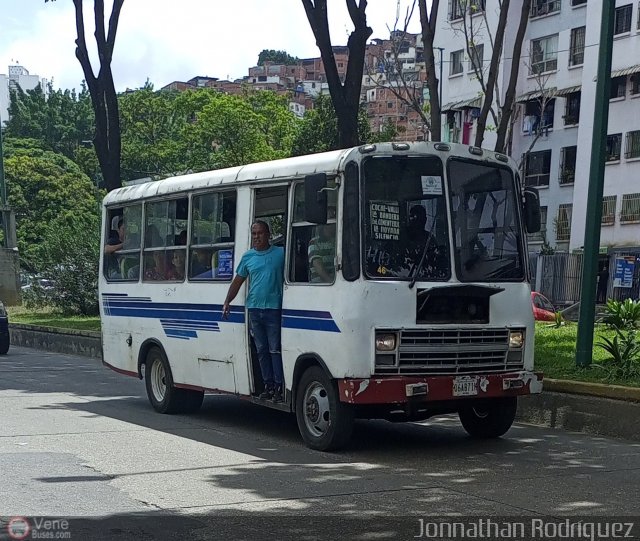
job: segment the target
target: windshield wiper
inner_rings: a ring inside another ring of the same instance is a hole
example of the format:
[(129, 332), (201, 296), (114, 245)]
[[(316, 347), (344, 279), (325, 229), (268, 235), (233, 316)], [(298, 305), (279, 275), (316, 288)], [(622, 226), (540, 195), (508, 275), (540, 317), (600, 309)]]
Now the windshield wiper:
[(429, 248), (433, 238), (433, 234), (429, 234), (429, 236), (425, 244), (421, 257), (419, 261), (412, 271), (411, 280), (409, 284), (409, 289), (413, 288), (417, 280), (419, 274), (424, 264), (426, 257), (428, 249)]

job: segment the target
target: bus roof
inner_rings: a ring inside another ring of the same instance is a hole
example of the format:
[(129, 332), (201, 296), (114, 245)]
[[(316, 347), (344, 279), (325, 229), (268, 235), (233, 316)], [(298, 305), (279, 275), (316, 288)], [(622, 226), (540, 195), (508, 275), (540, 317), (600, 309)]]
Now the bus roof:
[[(229, 184), (253, 182), (301, 177), (319, 172), (338, 173), (341, 167), (351, 153), (358, 152), (358, 148), (351, 148), (270, 161), (260, 162), (229, 168), (172, 177), (161, 180), (126, 186), (112, 191), (103, 199), (103, 205), (109, 205), (153, 197)], [(415, 154), (444, 151), (447, 156), (460, 156), (497, 163), (495, 152), (483, 148), (479, 154), (469, 151), (475, 148), (463, 144), (449, 143), (413, 142), (411, 143), (380, 143), (373, 145), (365, 145), (364, 155), (368, 153), (367, 146), (375, 148), (377, 153), (390, 154)], [(515, 162), (501, 154), (499, 161), (508, 163), (515, 168)], [(440, 145), (447, 148), (436, 148)]]
[(260, 180), (271, 180), (282, 178), (300, 177), (319, 172), (336, 173), (347, 154), (355, 150), (351, 148), (327, 152), (264, 162), (260, 162), (229, 168), (209, 171), (172, 177), (161, 180), (126, 186), (112, 191), (104, 198), (103, 205), (109, 205), (134, 200), (198, 189), (234, 183), (249, 182)]

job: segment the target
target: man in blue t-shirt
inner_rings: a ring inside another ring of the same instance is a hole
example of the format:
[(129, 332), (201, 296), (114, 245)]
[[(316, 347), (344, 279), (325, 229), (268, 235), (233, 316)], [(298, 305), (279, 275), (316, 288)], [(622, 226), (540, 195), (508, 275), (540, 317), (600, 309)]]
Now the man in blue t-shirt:
[(251, 328), (257, 351), (265, 390), (258, 396), (262, 399), (271, 399), (275, 402), (281, 402), (283, 398), (283, 370), (281, 350), (281, 317), (284, 265), (284, 251), (282, 247), (271, 246), (269, 225), (265, 222), (258, 219), (251, 227), (253, 248), (244, 254), (236, 270), (236, 275), (230, 286), (223, 307), (223, 318), (227, 318), (230, 310), (229, 305), (234, 299), (245, 280), (249, 277), (249, 286), (246, 300)]

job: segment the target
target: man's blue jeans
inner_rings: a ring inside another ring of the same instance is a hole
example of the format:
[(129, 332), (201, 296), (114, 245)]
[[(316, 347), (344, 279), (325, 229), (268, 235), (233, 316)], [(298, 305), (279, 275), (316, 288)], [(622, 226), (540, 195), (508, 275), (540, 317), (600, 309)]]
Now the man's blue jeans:
[(266, 389), (282, 388), (284, 379), (283, 374), (283, 368), (281, 350), (281, 310), (277, 309), (252, 309), (248, 309), (251, 328), (257, 351), (263, 380)]

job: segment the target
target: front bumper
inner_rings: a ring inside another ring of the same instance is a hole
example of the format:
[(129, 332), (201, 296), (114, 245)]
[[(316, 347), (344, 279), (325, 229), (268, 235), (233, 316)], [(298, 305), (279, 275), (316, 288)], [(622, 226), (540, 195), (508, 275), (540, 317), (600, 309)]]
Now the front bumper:
[[(411, 402), (438, 402), (471, 398), (496, 398), (541, 393), (543, 374), (526, 371), (519, 371), (509, 373), (461, 376), (450, 375), (432, 376), (399, 376), (363, 378), (357, 379), (346, 378), (338, 380), (340, 401), (351, 404), (399, 404)], [(469, 386), (463, 395), (453, 389), (467, 383), (471, 380), (475, 380), (475, 394), (470, 394)]]

